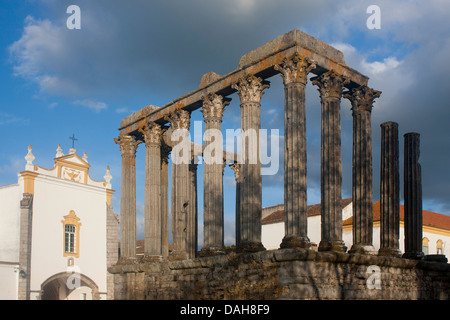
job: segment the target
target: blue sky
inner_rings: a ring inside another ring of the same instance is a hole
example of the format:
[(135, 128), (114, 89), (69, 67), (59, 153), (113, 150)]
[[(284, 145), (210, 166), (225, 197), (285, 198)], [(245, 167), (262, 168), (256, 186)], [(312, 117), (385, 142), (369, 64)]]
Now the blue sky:
[[(404, 133), (413, 131), (421, 133), (424, 209), (450, 214), (449, 129), (450, 112), (448, 107), (450, 82), (450, 29), (447, 19), (450, 13), (449, 1), (321, 1), (267, 0), (193, 1), (55, 0), (35, 0), (13, 1), (1, 0), (0, 8), (0, 186), (15, 183), (18, 172), (24, 169), (28, 144), (32, 145), (36, 164), (51, 169), (58, 143), (66, 154), (72, 143), (69, 137), (75, 134), (77, 151), (81, 156), (86, 150), (93, 179), (102, 179), (108, 164), (111, 168), (113, 188), (117, 191), (112, 202), (116, 212), (120, 213), (120, 152), (113, 140), (118, 134), (121, 119), (149, 104), (161, 106), (198, 87), (202, 74), (212, 71), (223, 75), (236, 69), (240, 56), (280, 35), (297, 28), (343, 51), (347, 65), (368, 76), (370, 86), (383, 92), (375, 104), (373, 112), (374, 199), (378, 201), (380, 124), (385, 121), (399, 122), (401, 153)], [(307, 84), (308, 183), (308, 201), (311, 205), (320, 201), (320, 102), (316, 88)], [(280, 76), (274, 76), (262, 102), (262, 128), (279, 129), (281, 150), (283, 145), (283, 90)], [(343, 197), (351, 197), (351, 115), (349, 102), (343, 99), (342, 107)], [(282, 161), (280, 157), (280, 172), (276, 175), (263, 177), (263, 206), (275, 205), (283, 202)], [(230, 244), (233, 240), (234, 191), (232, 169), (225, 170), (226, 238)], [(237, 94), (225, 111), (223, 129), (237, 129), (241, 125)], [(138, 191), (138, 218), (142, 219), (143, 203), (144, 147), (140, 146), (137, 157)], [(81, 30), (70, 30), (66, 28), (67, 7), (74, 4), (81, 8)], [(366, 25), (368, 5), (379, 5), (381, 12), (381, 29), (369, 30)], [(200, 182), (199, 208), (202, 212), (202, 186)], [(192, 120), (202, 120), (198, 110), (192, 116)], [(203, 179), (199, 165), (199, 182)]]

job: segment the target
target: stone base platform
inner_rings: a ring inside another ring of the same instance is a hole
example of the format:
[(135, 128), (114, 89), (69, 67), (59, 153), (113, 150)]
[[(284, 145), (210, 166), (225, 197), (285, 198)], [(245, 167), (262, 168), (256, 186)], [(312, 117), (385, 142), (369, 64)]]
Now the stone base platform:
[(230, 253), (226, 255), (210, 256), (187, 260), (173, 261), (120, 263), (108, 269), (114, 276), (114, 298), (122, 300), (230, 300), (251, 299), (267, 300), (290, 299), (336, 300), (379, 299), (387, 300), (450, 299), (450, 264), (437, 261), (416, 260), (394, 257), (333, 252), (318, 252), (310, 249), (296, 248), (288, 248), (251, 253)]

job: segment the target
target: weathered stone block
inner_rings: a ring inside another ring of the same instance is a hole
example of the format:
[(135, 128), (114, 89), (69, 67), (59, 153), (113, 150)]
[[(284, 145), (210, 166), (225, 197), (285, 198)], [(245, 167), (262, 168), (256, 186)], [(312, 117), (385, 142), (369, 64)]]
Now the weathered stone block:
[[(391, 257), (384, 257), (316, 252), (312, 255), (311, 250), (294, 248), (275, 251), (207, 257), (182, 261), (163, 261), (157, 264), (145, 262), (128, 265), (119, 265), (109, 269), (114, 271), (115, 299), (297, 299), (448, 299), (450, 295), (450, 265), (445, 263), (421, 262)], [(367, 272), (370, 265), (378, 266), (381, 288), (371, 290), (367, 285), (368, 277), (374, 274)]]

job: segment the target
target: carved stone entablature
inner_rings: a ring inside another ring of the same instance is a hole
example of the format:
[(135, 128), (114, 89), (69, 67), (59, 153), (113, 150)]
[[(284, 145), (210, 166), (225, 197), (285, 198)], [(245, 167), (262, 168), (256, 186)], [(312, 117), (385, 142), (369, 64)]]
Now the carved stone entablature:
[(216, 81), (222, 77), (218, 74), (214, 72), (210, 72), (208, 73), (203, 75), (201, 79), (201, 81), (199, 87), (200, 88), (206, 87), (208, 85)]
[(236, 82), (232, 84), (232, 88), (238, 90), (238, 94), (240, 98), (241, 104), (250, 103), (260, 103), (262, 95), (264, 94), (263, 90), (270, 87), (269, 82), (267, 81), (263, 81), (262, 78), (256, 77), (252, 74), (245, 74), (241, 79)]
[(135, 157), (138, 145), (142, 142), (141, 141), (136, 139), (134, 136), (128, 135), (122, 135), (117, 138), (114, 139), (115, 143), (117, 143), (120, 147), (121, 153), (123, 157)]
[(190, 114), (188, 111), (181, 109), (177, 109), (170, 113), (171, 114), (164, 116), (165, 120), (169, 121), (173, 130), (182, 129), (188, 130), (190, 126)]
[(371, 112), (373, 105), (374, 100), (380, 96), (382, 92), (373, 89), (365, 85), (359, 87), (343, 93), (343, 97), (349, 99), (352, 105), (352, 110), (354, 114), (359, 112), (366, 111)]
[(139, 131), (143, 134), (145, 143), (147, 147), (160, 147), (161, 143), (162, 135), (162, 129), (160, 125), (150, 121), (143, 127)]
[(318, 86), (321, 98), (322, 99), (340, 99), (342, 95), (343, 87), (351, 81), (342, 75), (335, 72), (335, 71), (331, 70), (322, 74), (319, 76), (311, 78), (312, 84)]
[(225, 108), (230, 102), (229, 99), (224, 99), (221, 95), (213, 94), (209, 94), (205, 97), (203, 97), (203, 106), (201, 111), (204, 117), (205, 122), (213, 121), (217, 122), (221, 122)]
[(283, 63), (279, 65), (275, 65), (274, 68), (275, 70), (280, 71), (285, 86), (291, 83), (299, 83), (306, 84), (308, 75), (310, 71), (316, 68), (316, 63), (308, 58), (300, 56), (297, 52), (289, 58), (284, 59)]

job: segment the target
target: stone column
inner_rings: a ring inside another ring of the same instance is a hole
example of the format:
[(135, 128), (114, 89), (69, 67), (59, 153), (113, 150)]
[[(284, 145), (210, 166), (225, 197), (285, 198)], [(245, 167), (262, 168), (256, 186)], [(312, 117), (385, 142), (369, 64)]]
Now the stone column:
[(265, 250), (261, 241), (262, 188), (262, 183), (260, 155), (260, 138), (259, 140), (261, 98), (263, 94), (263, 90), (270, 86), (267, 82), (250, 74), (244, 76), (238, 81), (232, 85), (232, 88), (237, 90), (240, 98), (241, 112), (241, 176), (241, 194), (240, 199), (241, 207), (240, 211), (242, 222), (240, 226), (240, 231), (241, 241), (237, 246), (237, 252), (251, 252)]
[(174, 144), (172, 148), (172, 220), (173, 250), (170, 259), (177, 260), (189, 259), (187, 247), (187, 235), (189, 234), (188, 225), (188, 215), (190, 202), (189, 187), (189, 163), (191, 159), (190, 144), (188, 140), (190, 121), (190, 115), (187, 110), (177, 109), (164, 118), (170, 122), (172, 129), (172, 141)]
[(408, 133), (404, 135), (404, 219), (405, 241), (405, 252), (403, 255), (404, 258), (415, 259), (420, 259), (424, 257), (424, 253), (422, 251), (422, 230), (423, 226), (422, 203), (421, 169), (421, 167), (418, 161), (420, 153), (420, 135), (417, 133)]
[(121, 191), (121, 215), (120, 219), (121, 229), (121, 245), (120, 243), (121, 256), (120, 260), (124, 261), (136, 259), (136, 174), (135, 157), (138, 144), (142, 142), (138, 140), (133, 136), (127, 135), (122, 135), (115, 139), (115, 141), (120, 146), (122, 157)]
[(187, 230), (187, 250), (188, 258), (194, 258), (197, 256), (198, 244), (198, 217), (197, 194), (197, 175), (198, 157), (194, 156), (192, 161), (189, 165), (189, 195), (190, 197), (188, 209)]
[(381, 124), (381, 154), (380, 177), (380, 248), (377, 254), (387, 256), (402, 256), (399, 247), (399, 192), (400, 187), (399, 178), (399, 152), (398, 129), (398, 124), (394, 122), (386, 122)]
[(312, 84), (318, 86), (320, 91), (322, 113), (321, 136), (321, 240), (318, 250), (323, 251), (332, 251), (345, 252), (347, 249), (342, 239), (342, 177), (341, 144), (340, 103), (343, 87), (348, 81), (343, 76), (333, 71), (328, 71), (317, 77), (312, 78)]
[(283, 79), (285, 91), (284, 150), (284, 202), (285, 224), (285, 236), (280, 246), (281, 248), (292, 247), (310, 248), (310, 243), (307, 233), (307, 162), (306, 129), (305, 100), (305, 89), (308, 73), (317, 66), (307, 58), (300, 57), (297, 53), (293, 57), (284, 60), (283, 64), (275, 66), (275, 70), (279, 70)]
[(161, 219), (162, 229), (162, 258), (168, 258), (169, 254), (169, 205), (168, 188), (169, 184), (168, 179), (168, 161), (170, 153), (171, 148), (164, 144), (162, 144), (161, 149), (161, 209), (162, 215)]
[(235, 204), (236, 202), (235, 211), (235, 238), (236, 246), (241, 242), (241, 238), (240, 231), (242, 223), (240, 211), (241, 207), (240, 200), (241, 190), (241, 181), (240, 168), (240, 164), (236, 163), (233, 164), (229, 166), (232, 168), (235, 174), (236, 188), (236, 197)]
[(143, 133), (146, 146), (145, 179), (145, 205), (144, 212), (145, 226), (144, 255), (147, 260), (162, 259), (162, 221), (161, 198), (161, 139), (162, 129), (160, 125), (153, 122), (149, 122), (139, 131)]
[(221, 125), (223, 114), (225, 107), (230, 101), (224, 100), (221, 95), (211, 94), (203, 98), (203, 103), (202, 112), (205, 123), (205, 147), (203, 155), (204, 161), (204, 208), (203, 212), (204, 218), (204, 243), (201, 254), (206, 255), (223, 254), (224, 240), (223, 209), (223, 155), (221, 133)]
[(364, 85), (343, 94), (344, 97), (350, 99), (352, 106), (353, 125), (352, 184), (353, 228), (353, 244), (350, 253), (375, 254), (375, 249), (373, 246), (373, 181), (372, 158), (371, 112), (374, 99), (379, 97), (382, 93)]

